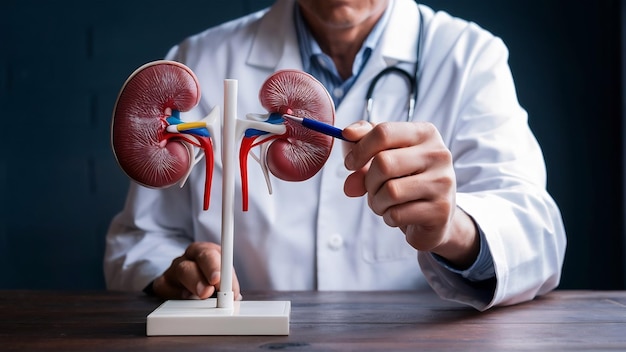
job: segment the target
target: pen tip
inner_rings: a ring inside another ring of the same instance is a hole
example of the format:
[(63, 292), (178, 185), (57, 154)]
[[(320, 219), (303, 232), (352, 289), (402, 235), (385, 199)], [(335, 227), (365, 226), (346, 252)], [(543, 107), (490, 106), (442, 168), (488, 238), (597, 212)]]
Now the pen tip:
[(303, 120), (304, 119), (291, 115), (287, 114), (283, 114), (283, 117), (286, 118), (290, 119), (290, 120), (298, 122), (302, 122)]

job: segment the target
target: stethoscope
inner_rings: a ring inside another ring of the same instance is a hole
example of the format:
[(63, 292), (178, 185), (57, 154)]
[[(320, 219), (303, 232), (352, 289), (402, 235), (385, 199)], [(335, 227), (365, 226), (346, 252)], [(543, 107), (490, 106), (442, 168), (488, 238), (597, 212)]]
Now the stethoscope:
[(372, 80), (368, 88), (366, 95), (366, 106), (367, 120), (371, 122), (371, 118), (374, 101), (373, 94), (376, 86), (379, 80), (386, 75), (391, 74), (398, 74), (404, 77), (408, 84), (410, 93), (409, 97), (407, 117), (407, 121), (409, 121), (413, 115), (418, 98), (419, 90), (419, 70), (423, 38), (423, 30), (424, 26), (423, 15), (418, 6), (419, 17), (420, 17), (418, 38), (417, 45), (417, 57), (413, 75), (406, 71), (396, 66), (391, 66), (386, 68), (377, 74)]

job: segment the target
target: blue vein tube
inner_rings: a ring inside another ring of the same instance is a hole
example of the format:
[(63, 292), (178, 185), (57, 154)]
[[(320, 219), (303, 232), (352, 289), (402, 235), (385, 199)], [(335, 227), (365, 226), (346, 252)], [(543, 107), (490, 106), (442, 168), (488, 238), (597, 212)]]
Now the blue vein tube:
[(296, 117), (296, 116), (285, 114), (282, 116), (293, 121), (302, 125), (302, 126), (329, 136), (348, 141), (343, 137), (342, 132), (343, 130), (333, 126), (313, 119)]

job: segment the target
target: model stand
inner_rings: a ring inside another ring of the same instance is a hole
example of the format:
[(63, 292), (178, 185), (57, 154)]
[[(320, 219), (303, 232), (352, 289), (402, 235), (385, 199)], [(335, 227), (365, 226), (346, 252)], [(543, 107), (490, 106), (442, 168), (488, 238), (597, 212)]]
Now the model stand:
[(168, 300), (147, 316), (147, 336), (170, 335), (289, 335), (290, 301), (235, 301), (232, 289), (234, 233), (234, 206), (236, 155), (235, 144), (237, 137), (237, 80), (227, 79), (224, 83), (224, 118), (222, 140), (223, 175), (222, 192), (222, 225), (221, 244), (222, 248), (221, 269), (221, 289), (230, 291), (219, 291), (216, 298), (201, 300)]

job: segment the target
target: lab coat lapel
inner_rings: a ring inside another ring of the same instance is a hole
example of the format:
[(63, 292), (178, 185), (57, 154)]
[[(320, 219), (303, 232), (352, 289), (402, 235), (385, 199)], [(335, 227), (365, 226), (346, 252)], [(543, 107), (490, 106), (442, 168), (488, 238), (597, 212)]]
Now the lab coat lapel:
[[(381, 38), (378, 47), (374, 50), (363, 71), (345, 98), (338, 110), (338, 115), (344, 125), (366, 117), (364, 113), (365, 99), (367, 90), (374, 77), (385, 68), (400, 64), (411, 72), (417, 59), (417, 45), (420, 19), (417, 7), (412, 0), (392, 0), (389, 22)], [(401, 97), (408, 96), (407, 88), (400, 81), (400, 87), (390, 87), (399, 90)], [(385, 104), (382, 94), (377, 102), (380, 107)], [(382, 88), (383, 81), (378, 89)]]
[(272, 71), (283, 69), (303, 69), (297, 39), (293, 17), (295, 0), (278, 0), (263, 17), (261, 21), (247, 60), (247, 64)]
[(413, 1), (407, 0), (394, 0), (390, 9), (392, 12), (386, 29), (383, 34), (379, 45), (373, 54), (361, 75), (358, 81), (361, 84), (368, 85), (374, 77), (385, 68), (400, 63), (406, 63), (413, 66), (417, 59), (417, 41), (419, 29), (419, 15), (417, 9)]
[(382, 55), (390, 66), (398, 62), (405, 62), (414, 63), (417, 59), (417, 45), (420, 23), (418, 8), (412, 0), (395, 0), (392, 6), (392, 14), (382, 39)]

